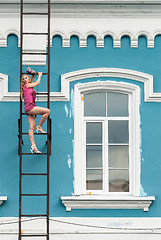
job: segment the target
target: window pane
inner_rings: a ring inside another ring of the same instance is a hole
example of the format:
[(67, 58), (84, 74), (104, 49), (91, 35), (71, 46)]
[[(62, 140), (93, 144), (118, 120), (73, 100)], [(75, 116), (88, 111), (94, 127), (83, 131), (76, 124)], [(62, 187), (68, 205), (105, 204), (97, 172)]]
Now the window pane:
[(111, 120), (108, 122), (109, 126), (108, 124), (109, 138), (109, 143), (128, 143), (129, 141), (128, 125), (128, 121), (113, 121)]
[(107, 113), (109, 118), (109, 116), (112, 117), (119, 116), (123, 117), (124, 116), (128, 116), (128, 96), (127, 94), (115, 93), (108, 93), (107, 96)]
[(103, 177), (102, 170), (87, 170), (86, 173), (86, 189), (89, 190), (102, 190), (102, 181)]
[(129, 147), (127, 146), (109, 146), (109, 167), (114, 168), (128, 168), (129, 166)]
[(102, 123), (86, 123), (86, 142), (87, 144), (94, 143), (102, 143)]
[(95, 168), (102, 167), (102, 146), (87, 146), (86, 149), (86, 164), (87, 168)]
[(84, 97), (84, 115), (87, 116), (105, 116), (106, 114), (106, 93), (92, 93), (88, 94), (85, 94)]
[(109, 191), (112, 192), (129, 192), (129, 171), (127, 170), (109, 170)]

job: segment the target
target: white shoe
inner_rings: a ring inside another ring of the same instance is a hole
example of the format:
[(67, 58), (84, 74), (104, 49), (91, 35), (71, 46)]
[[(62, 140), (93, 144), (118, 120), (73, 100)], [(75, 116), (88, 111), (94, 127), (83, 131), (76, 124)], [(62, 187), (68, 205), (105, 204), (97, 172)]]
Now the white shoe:
[(38, 132), (42, 133), (46, 133), (47, 132), (43, 130), (39, 130), (42, 128), (39, 126), (36, 127), (36, 131), (38, 134)]
[(35, 144), (31, 146), (30, 150), (32, 154), (34, 153), (39, 154), (42, 152), (37, 149)]

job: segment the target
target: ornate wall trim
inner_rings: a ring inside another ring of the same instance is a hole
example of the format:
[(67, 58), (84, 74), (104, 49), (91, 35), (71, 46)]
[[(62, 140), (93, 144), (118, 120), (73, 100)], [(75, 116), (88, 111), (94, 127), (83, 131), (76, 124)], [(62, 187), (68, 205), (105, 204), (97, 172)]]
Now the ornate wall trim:
[(4, 201), (8, 200), (7, 199), (7, 196), (0, 196), (0, 205), (2, 205)]
[[(116, 1), (104, 0), (100, 1), (96, 0), (61, 0), (51, 3), (51, 31), (50, 42), (52, 47), (52, 37), (59, 34), (62, 38), (62, 47), (70, 47), (71, 36), (75, 35), (78, 36), (79, 42), (79, 47), (87, 47), (87, 38), (91, 35), (95, 36), (96, 40), (96, 47), (100, 48), (104, 48), (104, 37), (108, 35), (112, 36), (114, 48), (121, 48), (121, 40), (123, 36), (130, 36), (130, 45), (133, 49), (138, 47), (138, 37), (144, 35), (147, 39), (147, 48), (154, 48), (154, 41), (156, 34), (161, 34), (161, 20), (160, 16), (161, 12), (161, 7), (160, 0), (151, 1), (149, 0), (144, 1), (138, 0), (125, 0), (123, 5), (123, 1)], [(7, 47), (7, 38), (8, 34), (16, 34), (18, 37), (18, 45), (20, 45), (19, 21), (20, 23), (19, 0), (0, 0), (0, 47)], [(46, 32), (45, 17), (26, 16), (25, 19), (24, 29), (35, 32), (38, 30)], [(44, 50), (45, 52), (47, 45), (47, 38), (41, 39), (41, 40), (35, 35), (35, 41), (31, 40), (25, 41), (24, 45), (24, 51)], [(38, 58), (34, 56), (24, 56), (23, 60), (23, 64), (29, 65), (45, 65), (46, 63), (44, 56)], [(34, 0), (35, 1), (28, 0), (31, 4), (26, 4), (26, 8), (28, 12), (35, 10), (36, 9), (41, 12), (42, 4), (45, 10), (46, 6), (43, 0), (41, 2)]]
[[(86, 239), (91, 240), (95, 240), (99, 238), (102, 240), (108, 239), (109, 240), (116, 240), (120, 239), (137, 240), (141, 238), (143, 240), (153, 240), (151, 239), (159, 240), (161, 232), (161, 217), (97, 217), (69, 217), (70, 215), (66, 217), (50, 217), (50, 233), (51, 239), (68, 240), (74, 238), (81, 240)], [(7, 225), (1, 224), (0, 229), (0, 238), (4, 240), (8, 240), (10, 239), (14, 240), (18, 239), (18, 217), (1, 217), (0, 220), (1, 223), (7, 223)], [(23, 230), (24, 235), (30, 232), (34, 234), (38, 233), (43, 234), (45, 222), (42, 218), (37, 218), (33, 220), (29, 218), (25, 223), (25, 227)], [(8, 224), (13, 222), (15, 224)]]
[[(50, 45), (52, 48), (52, 41), (53, 37), (59, 35), (62, 39), (62, 47), (70, 47), (70, 41), (72, 36), (77, 36), (79, 40), (79, 47), (87, 47), (87, 38), (90, 36), (94, 36), (96, 39), (96, 47), (104, 47), (104, 38), (107, 36), (111, 36), (113, 40), (113, 47), (116, 48), (120, 48), (121, 46), (121, 40), (124, 36), (128, 36), (130, 39), (132, 49), (133, 48), (137, 48), (138, 46), (138, 41), (139, 37), (144, 36), (146, 37), (147, 41), (147, 47), (150, 48), (154, 48), (155, 46), (155, 42), (154, 44), (155, 38), (156, 36), (161, 35), (161, 29), (156, 31), (152, 34), (145, 31), (140, 31), (135, 34), (127, 30), (123, 31), (119, 33), (115, 33), (112, 31), (106, 31), (101, 33), (91, 30), (83, 34), (82, 32), (78, 32), (77, 30), (74, 30), (68, 33), (68, 34), (63, 31), (59, 30), (56, 30), (51, 33), (50, 40)], [(20, 33), (15, 29), (11, 29), (4, 33), (0, 33), (0, 47), (7, 47), (7, 37), (11, 34), (15, 34), (18, 38), (18, 47), (20, 47)], [(43, 43), (47, 46), (47, 40), (45, 44), (45, 42)]]
[(66, 211), (70, 211), (73, 209), (142, 209), (145, 211), (149, 211), (149, 208), (152, 203), (155, 199), (156, 198), (152, 196), (146, 197), (122, 197), (121, 199), (118, 197), (114, 197), (104, 196), (106, 197), (98, 196), (63, 196), (61, 197), (62, 203), (66, 208)]
[(65, 96), (69, 99), (69, 82), (84, 79), (100, 77), (102, 77), (123, 78), (141, 82), (145, 83), (144, 84), (144, 101), (147, 102), (161, 102), (161, 93), (154, 93), (153, 90), (153, 76), (145, 73), (140, 72), (127, 69), (113, 68), (92, 68), (90, 69), (86, 69), (68, 73), (61, 76), (62, 90)]
[[(70, 101), (70, 82), (85, 79), (103, 77), (121, 78), (128, 79), (136, 81), (141, 82), (144, 84), (144, 101), (147, 102), (161, 102), (161, 93), (154, 93), (153, 90), (153, 76), (145, 73), (140, 72), (127, 69), (113, 68), (92, 68), (88, 69), (85, 69), (77, 71), (71, 72), (61, 75), (61, 92), (51, 92), (51, 96), (50, 100), (53, 101)], [(18, 102), (19, 100), (19, 92), (8, 92), (8, 76), (4, 74), (0, 73), (0, 101), (7, 102)], [(45, 101), (47, 100), (45, 95), (40, 95), (39, 97), (39, 101)]]
[(161, 30), (159, 30), (155, 32), (152, 34), (145, 31), (140, 31), (135, 34), (129, 31), (123, 31), (118, 34), (113, 32), (114, 31), (106, 31), (102, 33), (99, 33), (95, 31), (91, 30), (87, 32), (84, 34), (80, 32), (74, 30), (67, 35), (66, 36), (65, 32), (60, 31), (56, 31), (52, 32), (51, 38), (51, 42), (52, 42), (52, 38), (57, 35), (61, 36), (62, 38), (62, 47), (70, 47), (70, 40), (72, 36), (77, 36), (79, 40), (79, 46), (82, 47), (87, 47), (87, 38), (90, 36), (94, 36), (96, 39), (96, 47), (104, 47), (104, 38), (107, 36), (111, 36), (113, 40), (113, 47), (116, 48), (120, 48), (121, 46), (121, 41), (122, 37), (127, 36), (130, 38), (132, 48), (136, 48), (138, 47), (138, 43), (139, 37), (143, 36), (146, 37), (147, 41), (147, 47), (150, 48), (154, 48), (154, 42), (155, 38), (157, 35), (161, 35)]

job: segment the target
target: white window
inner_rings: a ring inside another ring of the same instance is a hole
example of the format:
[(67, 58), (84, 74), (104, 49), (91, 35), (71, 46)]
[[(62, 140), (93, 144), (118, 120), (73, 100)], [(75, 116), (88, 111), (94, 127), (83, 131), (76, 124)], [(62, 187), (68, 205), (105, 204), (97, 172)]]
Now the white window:
[(140, 103), (140, 88), (136, 85), (123, 82), (109, 81), (96, 81), (87, 83), (75, 85), (74, 104), (74, 196), (61, 196), (62, 202), (66, 207), (66, 210), (70, 212), (72, 208), (79, 209), (87, 209), (91, 208), (98, 209), (143, 209), (147, 211), (155, 197), (140, 197), (140, 115), (139, 111)]
[[(75, 168), (75, 187), (76, 195), (87, 194), (102, 194), (129, 195), (140, 196), (140, 122), (139, 113), (140, 93), (139, 88), (135, 85), (125, 83), (108, 81), (106, 82), (96, 82), (88, 84), (78, 84), (75, 88), (75, 94), (77, 107), (75, 114), (75, 121), (77, 121), (75, 128)], [(78, 172), (77, 167), (79, 167), (79, 174)]]
[(132, 155), (131, 151), (132, 147), (132, 141), (130, 141), (132, 132), (130, 128), (131, 124), (132, 114), (130, 106), (130, 99), (131, 95), (119, 92), (109, 91), (97, 91), (83, 94), (84, 106), (82, 128), (85, 132), (83, 142), (86, 154), (82, 156), (82, 161), (85, 161), (86, 175), (84, 182), (83, 194), (89, 192), (94, 193), (115, 193), (119, 192), (126, 193), (130, 193), (132, 189), (131, 190), (132, 175), (131, 177), (132, 167), (131, 165)]

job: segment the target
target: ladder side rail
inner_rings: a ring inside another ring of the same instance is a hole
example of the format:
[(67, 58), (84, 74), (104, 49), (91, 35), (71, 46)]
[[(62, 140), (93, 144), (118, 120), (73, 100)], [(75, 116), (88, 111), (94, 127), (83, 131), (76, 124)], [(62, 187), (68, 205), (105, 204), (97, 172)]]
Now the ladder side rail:
[[(19, 151), (20, 156), (19, 159), (19, 240), (23, 239), (21, 237), (21, 202), (22, 186), (22, 180), (21, 176), (22, 172), (22, 105), (21, 94), (20, 96), (20, 113), (19, 130), (19, 139), (20, 143), (19, 148), (20, 146)], [(21, 22), (20, 27), (20, 91), (21, 89), (21, 84), (22, 68), (22, 57), (23, 41), (23, 34), (22, 36), (23, 28), (23, 14), (22, 16), (23, 10), (23, 0), (21, 0), (21, 7), (20, 14), (21, 12), (20, 19)]]
[[(49, 165), (50, 147), (49, 147), (51, 142), (49, 142), (50, 125), (50, 119), (48, 116), (47, 125), (47, 133), (48, 131), (47, 140), (47, 240), (49, 240)], [(47, 105), (49, 109), (50, 107), (50, 0), (48, 0), (48, 101)]]
[(48, 0), (48, 108), (50, 108), (50, 0)]

